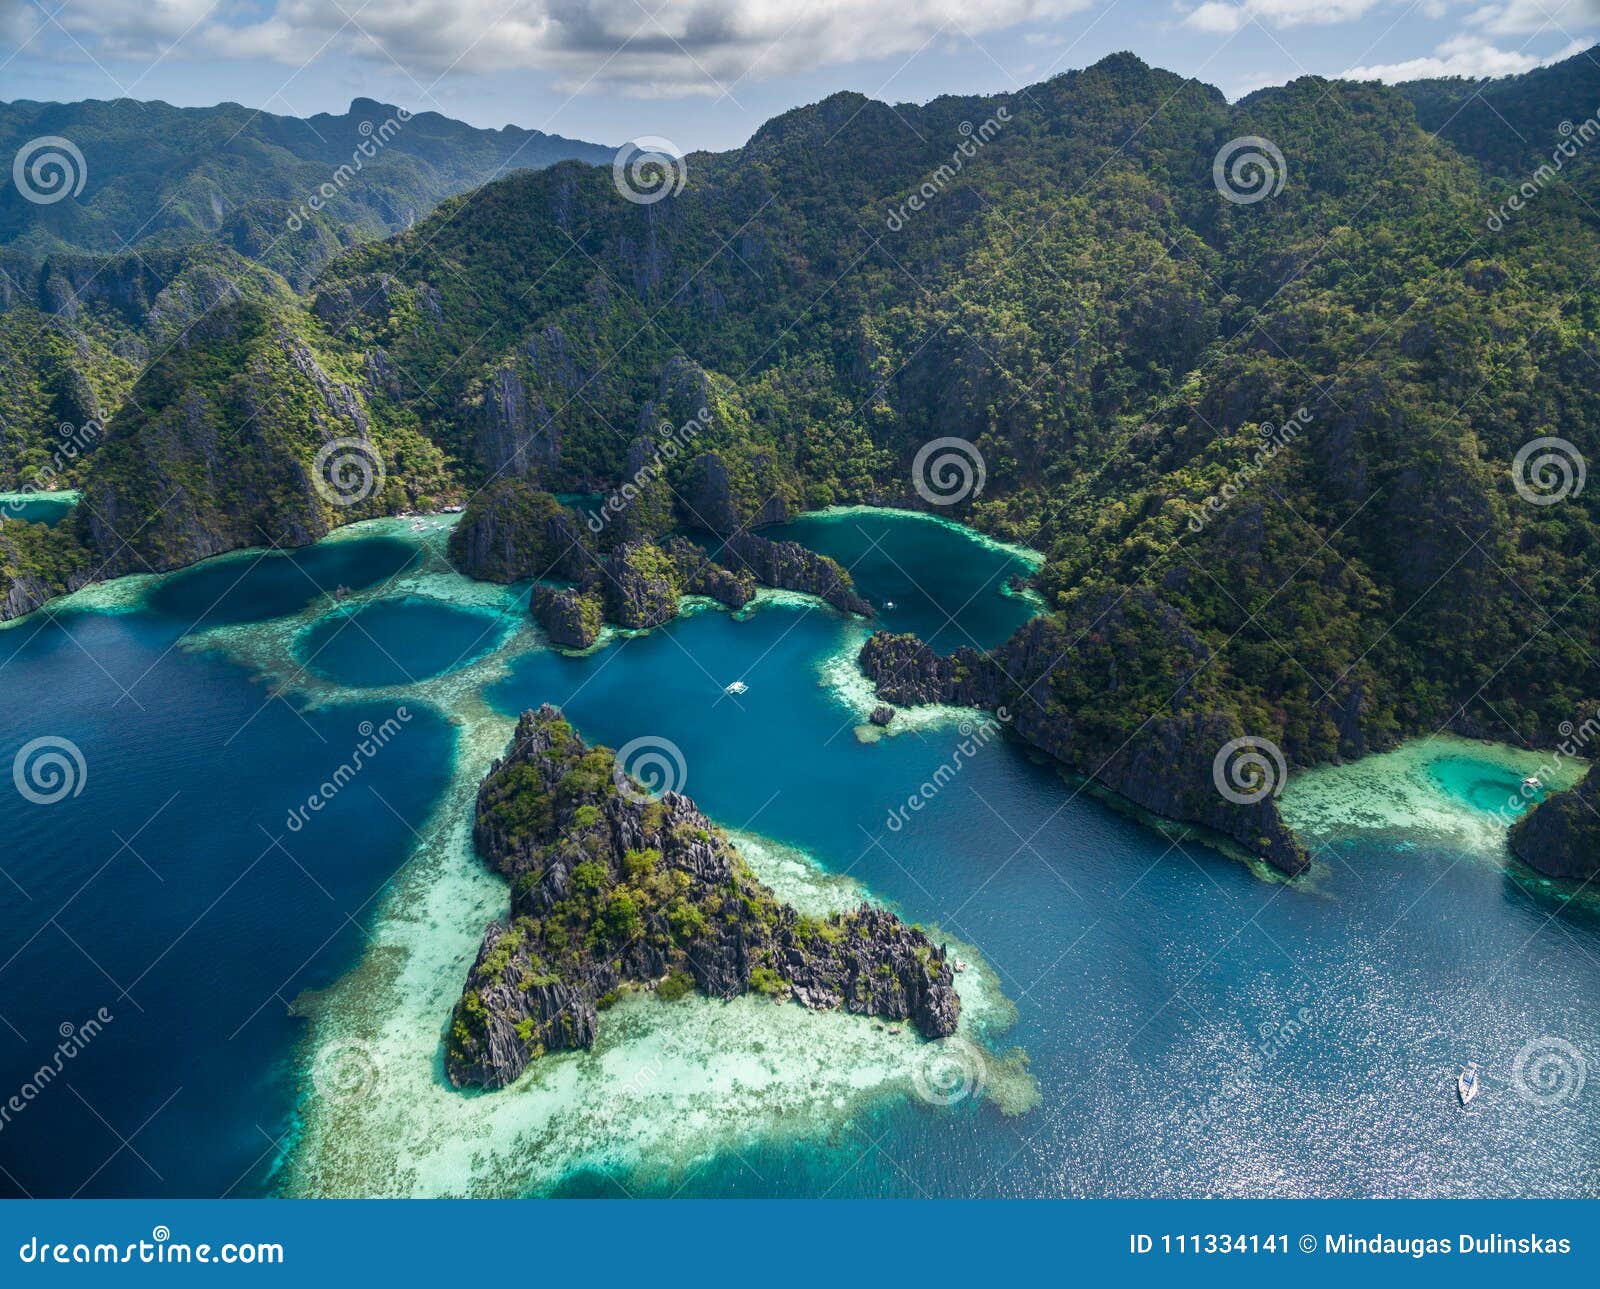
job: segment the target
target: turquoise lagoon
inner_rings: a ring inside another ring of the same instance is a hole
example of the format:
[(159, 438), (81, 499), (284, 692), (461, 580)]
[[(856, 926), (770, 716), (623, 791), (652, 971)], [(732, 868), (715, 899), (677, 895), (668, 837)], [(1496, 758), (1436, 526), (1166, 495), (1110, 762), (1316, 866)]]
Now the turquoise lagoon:
[[(174, 576), (97, 587), (0, 633), (0, 752), (52, 734), (82, 750), (81, 792), (45, 806), (0, 793), (9, 846), (0, 864), (0, 1078), (18, 1086), (48, 1060), (65, 1073), (0, 1128), (0, 1188), (35, 1194), (1084, 1195), (1123, 1194), (1595, 1194), (1596, 1080), (1538, 1095), (1537, 1072), (1600, 1056), (1600, 921), (1592, 904), (1511, 864), (1496, 808), (1541, 759), (1459, 740), (1422, 740), (1390, 756), (1297, 777), (1283, 803), (1318, 858), (1309, 880), (1270, 882), (1197, 840), (1165, 836), (1071, 788), (1053, 768), (959, 709), (909, 714), (884, 738), (862, 723), (872, 697), (852, 662), (867, 629), (799, 596), (768, 594), (737, 615), (703, 604), (659, 632), (613, 635), (581, 657), (548, 649), (525, 615), (525, 590), (469, 583), (442, 562), (446, 522), (362, 524), (294, 555), (235, 554)], [(596, 1051), (547, 1058), (510, 1090), (457, 1093), (442, 1078), (438, 1038), (486, 922), (505, 908), (505, 888), (469, 854), (471, 797), (520, 709), (560, 703), (588, 737), (615, 745), (648, 734), (678, 746), (691, 792), (785, 898), (815, 911), (880, 899), (950, 940), (965, 960), (963, 1033), (941, 1045), (872, 1021), (757, 1001), (629, 999), (605, 1014)], [(926, 518), (847, 510), (798, 520), (782, 534), (843, 559), (890, 626), (935, 637), (941, 648), (998, 643), (1034, 609), (1006, 584), (1029, 558)], [(1478, 1062), (1486, 1090), (1466, 1113), (1452, 1099), (1456, 1069)], [(64, 1058), (62, 1033), (103, 1009), (113, 1017)], [(942, 786), (902, 825), (894, 809), (926, 782)]]

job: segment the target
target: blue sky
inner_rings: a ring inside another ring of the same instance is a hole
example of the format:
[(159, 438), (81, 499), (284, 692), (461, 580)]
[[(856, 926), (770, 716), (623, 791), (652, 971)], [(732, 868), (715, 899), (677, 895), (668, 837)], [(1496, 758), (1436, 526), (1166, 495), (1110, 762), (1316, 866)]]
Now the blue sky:
[(1127, 48), (1150, 63), (1214, 83), (1231, 97), (1307, 73), (1405, 78), (1444, 74), (1489, 75), (1520, 71), (1588, 47), (1600, 39), (1600, 0), (924, 0), (913, 4), (888, 0), (0, 0), (0, 97), (66, 100), (128, 96), (194, 106), (228, 100), (294, 116), (341, 110), (359, 94), (492, 127), (511, 123), (608, 143), (643, 134), (666, 137), (683, 149), (734, 147), (777, 112), (847, 88), (894, 102), (1015, 88)]

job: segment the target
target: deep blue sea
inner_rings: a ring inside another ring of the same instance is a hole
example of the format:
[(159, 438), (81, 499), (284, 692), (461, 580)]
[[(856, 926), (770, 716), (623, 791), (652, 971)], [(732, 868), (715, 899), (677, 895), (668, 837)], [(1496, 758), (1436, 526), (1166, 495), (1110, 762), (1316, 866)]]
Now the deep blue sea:
[[(499, 713), (556, 701), (592, 741), (668, 738), (682, 753), (686, 791), (720, 823), (797, 847), (981, 955), (1018, 1013), (990, 1058), (1020, 1047), (1039, 1091), (1035, 1108), (1011, 1115), (981, 1090), (945, 1106), (907, 1095), (713, 1157), (669, 1178), (590, 1168), (562, 1180), (560, 1194), (812, 1195), (1600, 1194), (1600, 1031), (1600, 922), (1593, 905), (1511, 869), (1497, 849), (1422, 824), (1324, 833), (1310, 880), (1278, 883), (1192, 839), (1178, 842), (1083, 792), (1021, 746), (998, 738), (970, 757), (898, 828), (892, 812), (949, 763), (963, 732), (948, 721), (865, 742), (840, 694), (838, 660), (863, 629), (824, 609), (787, 600), (737, 615), (710, 609), (576, 657), (541, 649), (521, 651), (482, 696)], [(0, 1104), (17, 1089), (21, 1107), (0, 1119), (0, 1190), (38, 1195), (250, 1195), (270, 1192), (295, 1141), (305, 1003), (361, 962), (378, 907), (447, 784), (458, 738), (451, 712), (428, 708), (422, 684), (493, 652), (515, 624), (396, 583), (386, 596), (361, 594), (406, 573), (415, 551), (394, 535), (333, 541), (292, 556), (220, 561), (156, 582), (116, 604), (39, 616), (0, 631), (0, 768), (41, 736), (70, 740), (83, 759), (62, 769), (79, 791), (47, 805), (0, 790)], [(926, 520), (849, 513), (798, 521), (781, 534), (841, 558), (891, 626), (956, 644), (997, 644), (1034, 609), (1003, 585), (1025, 567), (1017, 555)], [(310, 706), (227, 655), (179, 646), (197, 627), (275, 622), (311, 607), (294, 653), (317, 679), (348, 687), (349, 701)], [(394, 705), (359, 691), (418, 682), (410, 723), (302, 832), (285, 832), (284, 818)], [(1470, 817), (1519, 779), (1514, 765), (1454, 751), (1436, 783), (1440, 815)], [(1477, 1061), (1486, 1090), (1466, 1112), (1453, 1096), (1457, 1069)], [(103, 1014), (71, 1056), (59, 1057), (64, 1034)]]

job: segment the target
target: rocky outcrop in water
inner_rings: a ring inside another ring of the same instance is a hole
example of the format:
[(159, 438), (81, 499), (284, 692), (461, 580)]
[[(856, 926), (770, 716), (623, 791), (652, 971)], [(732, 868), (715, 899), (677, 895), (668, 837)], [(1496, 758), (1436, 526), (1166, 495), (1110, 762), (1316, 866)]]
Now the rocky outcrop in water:
[(1600, 772), (1591, 769), (1582, 782), (1570, 791), (1554, 794), (1530, 810), (1511, 827), (1508, 843), (1515, 855), (1534, 869), (1550, 877), (1587, 881), (1600, 875)]
[[(1084, 604), (1066, 619), (1036, 618), (987, 655), (966, 647), (942, 658), (914, 636), (874, 633), (857, 658), (881, 698), (896, 704), (941, 703), (1002, 709), (1014, 733), (1081, 775), (1156, 815), (1208, 827), (1234, 840), (1284, 873), (1295, 875), (1310, 866), (1307, 853), (1278, 813), (1275, 789), (1243, 805), (1222, 794), (1215, 776), (1217, 758), (1226, 746), (1246, 733), (1234, 718), (1209, 707), (1192, 683), (1210, 658), (1208, 648), (1158, 596), (1141, 590)], [(1147, 720), (1130, 720), (1128, 712), (1154, 712)]]
[(988, 656), (965, 645), (949, 656), (941, 656), (915, 635), (877, 632), (870, 636), (857, 657), (864, 673), (874, 680), (880, 698), (902, 705), (944, 704), (991, 707), (999, 703), (998, 670)]
[(647, 629), (662, 625), (677, 616), (680, 591), (675, 566), (663, 550), (651, 543), (637, 542), (619, 546), (604, 563), (604, 581), (606, 615), (611, 621), (629, 629)]
[(449, 552), (452, 563), (462, 572), (479, 580), (506, 583), (532, 578), (555, 578), (577, 581), (592, 573), (599, 561), (589, 547), (587, 530), (574, 514), (549, 493), (520, 478), (501, 479), (472, 497), (450, 536)]
[(734, 570), (717, 563), (701, 548), (684, 538), (669, 538), (662, 546), (677, 570), (684, 593), (712, 598), (731, 608), (740, 609), (755, 597), (756, 579), (746, 570)]
[(478, 851), (512, 882), (510, 917), (490, 924), (452, 1019), (444, 1053), (449, 1077), (458, 1086), (504, 1087), (545, 1052), (592, 1046), (604, 1009), (625, 987), (653, 988), (666, 1000), (692, 990), (720, 999), (753, 992), (819, 1009), (837, 1009), (911, 1023), (927, 1038), (954, 1033), (960, 1008), (947, 951), (884, 910), (865, 905), (853, 913), (813, 919), (780, 902), (752, 874), (721, 832), (683, 794), (667, 791), (656, 800), (621, 772), (610, 749), (587, 746), (554, 707), (523, 714), (509, 754), (494, 765), (479, 791), (474, 836)]
[(535, 585), (530, 593), (530, 612), (552, 642), (564, 648), (585, 649), (592, 645), (598, 637), (603, 624), (603, 603), (600, 595), (592, 590)]
[(728, 537), (716, 555), (718, 561), (732, 568), (745, 570), (758, 582), (767, 586), (814, 595), (840, 611), (868, 617), (873, 615), (872, 605), (856, 592), (850, 574), (830, 557), (818, 554), (795, 542), (774, 541), (743, 531)]

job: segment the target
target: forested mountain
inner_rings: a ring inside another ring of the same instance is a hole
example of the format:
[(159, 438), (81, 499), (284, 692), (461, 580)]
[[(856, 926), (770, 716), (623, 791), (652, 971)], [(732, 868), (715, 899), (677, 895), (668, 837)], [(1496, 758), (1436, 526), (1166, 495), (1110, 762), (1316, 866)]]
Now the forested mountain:
[(344, 250), (408, 227), (443, 200), (508, 172), (563, 160), (610, 161), (611, 149), (514, 127), (484, 131), (433, 113), (414, 114), (368, 99), (356, 99), (346, 114), (295, 119), (226, 104), (209, 109), (124, 100), (67, 104), (23, 102), (0, 105), (0, 155), (15, 159), (20, 177), (0, 188), (0, 487), (19, 487), (56, 458), (60, 426), (86, 438), (84, 426), (109, 421), (152, 356), (163, 352), (190, 323), (227, 302), (287, 298)]
[[(88, 465), (82, 542), (100, 573), (170, 567), (233, 545), (309, 539), (353, 514), (325, 503), (309, 477), (317, 444), (354, 436), (381, 454), (388, 485), (358, 513), (460, 495), (511, 475), (547, 491), (612, 486), (639, 466), (659, 425), (709, 412), (695, 449), (667, 464), (668, 490), (617, 535), (764, 521), (801, 506), (863, 501), (930, 507), (913, 481), (919, 448), (941, 437), (969, 440), (983, 461), (984, 488), (941, 511), (1049, 553), (1040, 581), (1054, 611), (996, 654), (998, 698), (1029, 713), (1030, 737), (1073, 767), (1138, 796), (1138, 777), (1182, 765), (1170, 813), (1205, 818), (1184, 801), (1210, 790), (1215, 744), (1245, 734), (1270, 739), (1294, 765), (1349, 757), (1442, 727), (1540, 745), (1600, 697), (1600, 546), (1594, 495), (1552, 476), (1552, 451), (1572, 476), (1599, 449), (1600, 222), (1589, 199), (1595, 160), (1582, 148), (1510, 206), (1526, 175), (1594, 110), (1594, 63), (1588, 54), (1525, 78), (1393, 88), (1306, 78), (1229, 105), (1220, 93), (1121, 55), (1009, 95), (891, 106), (844, 93), (772, 120), (737, 152), (690, 155), (681, 190), (658, 201), (625, 200), (607, 170), (567, 164), (507, 178), (449, 203), (409, 231), (342, 256), (298, 299), (263, 290), (192, 327), (146, 373)], [(1263, 831), (1242, 815), (1235, 833), (1250, 845)]]
[[(278, 270), (292, 280), (319, 269), (339, 248), (401, 230), (427, 214), (442, 200), (516, 169), (536, 169), (567, 158), (609, 163), (612, 149), (520, 128), (479, 129), (432, 112), (417, 113), (359, 97), (344, 114), (289, 118), (229, 104), (202, 109), (126, 99), (63, 104), (21, 101), (0, 105), (0, 153), (10, 158), (38, 139), (53, 137), (71, 142), (83, 165), (58, 148), (42, 148), (28, 156), (54, 151), (83, 172), (83, 190), (74, 200), (31, 201), (13, 184), (0, 193), (0, 242), (11, 265), (78, 253), (113, 255), (130, 249), (217, 244)], [(296, 233), (287, 227), (296, 212), (307, 227)], [(359, 174), (338, 175), (346, 165)]]

